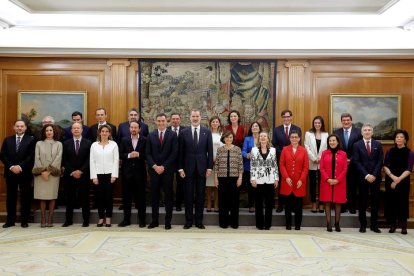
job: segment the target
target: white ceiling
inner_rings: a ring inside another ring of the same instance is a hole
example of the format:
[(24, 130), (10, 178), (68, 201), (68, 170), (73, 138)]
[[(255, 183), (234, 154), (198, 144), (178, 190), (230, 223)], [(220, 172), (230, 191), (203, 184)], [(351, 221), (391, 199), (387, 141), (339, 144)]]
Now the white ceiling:
[(0, 0), (0, 55), (7, 56), (17, 55), (28, 56), (48, 55), (63, 56), (123, 56), (127, 57), (142, 56), (225, 56), (293, 57), (312, 56), (414, 58), (414, 0), (225, 0), (155, 0), (147, 1), (125, 0)]

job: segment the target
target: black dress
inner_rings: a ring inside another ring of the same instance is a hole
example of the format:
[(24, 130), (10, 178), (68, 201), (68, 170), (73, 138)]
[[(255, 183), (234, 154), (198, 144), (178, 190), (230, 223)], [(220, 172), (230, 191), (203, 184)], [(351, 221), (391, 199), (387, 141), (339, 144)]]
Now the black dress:
[[(385, 217), (389, 223), (394, 223), (397, 221), (406, 221), (409, 217), (409, 205), (410, 183), (410, 178), (409, 176), (405, 178), (397, 185), (395, 189), (391, 188), (392, 179), (386, 174), (385, 183), (386, 192), (385, 197)], [(388, 167), (393, 175), (400, 176), (405, 171), (412, 171), (414, 160), (414, 153), (407, 147), (400, 148), (396, 147), (389, 149), (385, 157), (384, 166)]]

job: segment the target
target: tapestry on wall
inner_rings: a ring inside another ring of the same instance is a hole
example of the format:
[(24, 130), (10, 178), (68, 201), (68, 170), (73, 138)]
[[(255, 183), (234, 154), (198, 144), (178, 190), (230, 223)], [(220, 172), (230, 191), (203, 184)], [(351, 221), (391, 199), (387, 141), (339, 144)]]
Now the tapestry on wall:
[(236, 110), (240, 111), (242, 124), (248, 126), (255, 121), (259, 121), (263, 128), (269, 129), (273, 124), (274, 115), (273, 110), (275, 94), (276, 72), (276, 61), (211, 61), (145, 60), (140, 60), (139, 65), (139, 91), (141, 115), (149, 125), (150, 129), (155, 129), (155, 116), (159, 113), (165, 113), (168, 117), (174, 112), (181, 114), (182, 125), (189, 126), (190, 122), (189, 114), (194, 107), (201, 111), (203, 125), (207, 126), (209, 118), (215, 115), (219, 116), (223, 124), (226, 125), (229, 111)]

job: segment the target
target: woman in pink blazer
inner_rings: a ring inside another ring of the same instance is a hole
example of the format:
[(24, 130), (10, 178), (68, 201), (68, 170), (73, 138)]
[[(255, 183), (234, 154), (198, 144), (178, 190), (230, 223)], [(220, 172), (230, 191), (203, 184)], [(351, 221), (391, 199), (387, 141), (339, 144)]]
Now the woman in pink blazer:
[(328, 149), (323, 152), (321, 157), (320, 164), (321, 179), (320, 184), (320, 201), (325, 202), (325, 209), (327, 224), (327, 231), (332, 233), (331, 220), (331, 203), (335, 203), (335, 231), (340, 232), (341, 230), (339, 224), (341, 209), (341, 204), (346, 203), (346, 183), (347, 161), (347, 157), (346, 152), (342, 151), (339, 137), (335, 134), (328, 135)]
[(292, 130), (289, 136), (291, 144), (283, 148), (280, 159), (280, 170), (282, 178), (280, 193), (287, 198), (285, 213), (286, 225), (286, 230), (291, 230), (292, 208), (295, 213), (295, 230), (300, 230), (302, 219), (302, 212), (303, 214), (302, 206), (303, 198), (306, 193), (306, 181), (308, 173), (309, 165), (308, 157), (306, 149), (302, 146), (299, 145), (300, 137), (298, 132)]

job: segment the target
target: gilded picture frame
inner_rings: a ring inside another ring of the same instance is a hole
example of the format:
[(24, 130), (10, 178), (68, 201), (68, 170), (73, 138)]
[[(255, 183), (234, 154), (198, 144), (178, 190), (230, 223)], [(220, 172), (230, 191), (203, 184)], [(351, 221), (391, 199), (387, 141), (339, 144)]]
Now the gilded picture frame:
[(332, 132), (341, 127), (341, 113), (350, 113), (352, 116), (353, 127), (361, 128), (364, 123), (370, 123), (374, 128), (374, 134), (373, 138), (384, 144), (394, 144), (393, 137), (395, 130), (401, 127), (401, 95), (386, 94), (338, 94), (332, 93), (330, 96), (330, 131)]
[(83, 123), (87, 124), (87, 91), (44, 91), (36, 90), (34, 91), (28, 90), (18, 91), (18, 104), (17, 117), (26, 120), (29, 124), (30, 128), (34, 132), (42, 126), (42, 119), (46, 116), (52, 116), (55, 120), (55, 124), (65, 128), (71, 126), (71, 114), (75, 111), (80, 111), (83, 115)]

